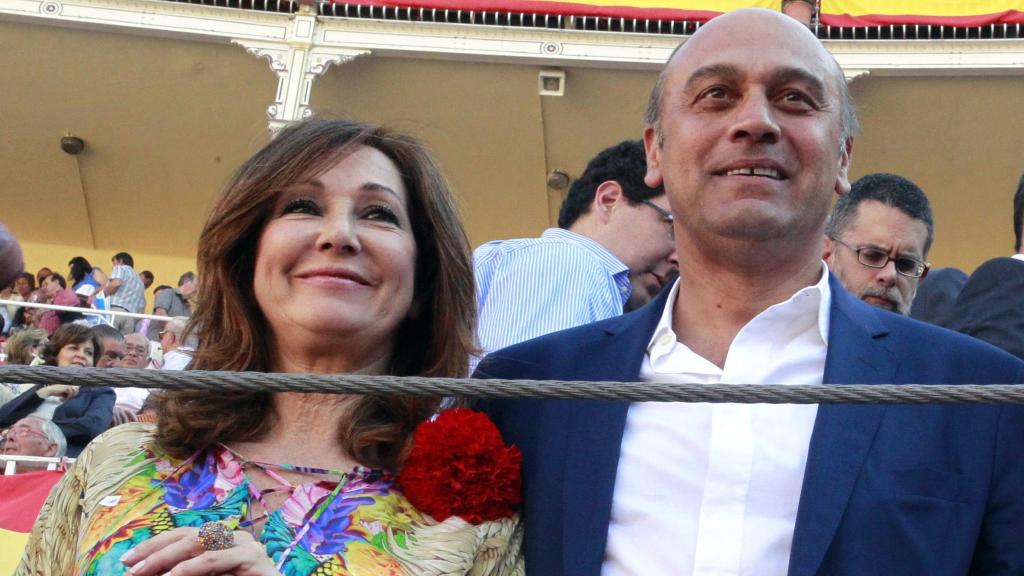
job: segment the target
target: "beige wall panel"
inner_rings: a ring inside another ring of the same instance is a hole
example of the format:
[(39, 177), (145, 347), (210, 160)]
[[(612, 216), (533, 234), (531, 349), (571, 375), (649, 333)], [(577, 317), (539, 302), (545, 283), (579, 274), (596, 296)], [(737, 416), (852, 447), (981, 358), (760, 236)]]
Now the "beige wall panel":
[(438, 157), (459, 198), (472, 246), (494, 239), (536, 235), (548, 225), (544, 155), (544, 142), (537, 85), (537, 69), (532, 67), (476, 63), (376, 58), (369, 56), (331, 69), (314, 84), (311, 106), (319, 113), (388, 124), (421, 137)]
[(979, 76), (931, 78), (892, 78), (869, 76), (854, 81), (852, 85), (862, 121), (862, 132), (856, 140), (853, 167), (853, 177), (873, 172), (892, 172), (908, 177), (924, 189), (932, 202), (936, 223), (935, 242), (929, 258), (937, 267), (954, 266), (970, 272), (989, 257), (1013, 253), (1012, 196), (1024, 167), (1024, 78)]
[(218, 194), (231, 171), (268, 139), (265, 109), (274, 97), (277, 81), (264, 60), (254, 59), (239, 47), (0, 22), (0, 69), (4, 70), (4, 89), (0, 91), (0, 124), (6, 134), (0, 141), (0, 195), (3, 219), (23, 242), (93, 247), (74, 158), (60, 151), (59, 140), (68, 129), (85, 140), (87, 150), (77, 157), (92, 222), (95, 246), (104, 253), (124, 250), (193, 259), (199, 233), (213, 198)]

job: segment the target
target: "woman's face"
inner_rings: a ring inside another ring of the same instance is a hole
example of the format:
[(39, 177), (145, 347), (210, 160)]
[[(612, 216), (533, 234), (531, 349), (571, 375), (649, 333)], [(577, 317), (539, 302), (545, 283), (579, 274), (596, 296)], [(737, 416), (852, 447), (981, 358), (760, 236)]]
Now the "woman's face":
[(259, 241), (254, 272), (254, 293), (278, 343), (303, 332), (346, 338), (360, 337), (362, 343), (390, 344), (400, 323), (405, 319), (413, 302), (416, 246), (410, 223), (406, 191), (396, 165), (379, 150), (364, 146), (338, 161), (324, 173), (308, 181), (297, 182), (281, 192)]
[(23, 277), (19, 277), (16, 281), (15, 286), (16, 292), (24, 298), (28, 296), (31, 292), (30, 286), (27, 280)]
[(61, 348), (57, 355), (56, 361), (58, 367), (94, 367), (94, 347), (92, 341), (87, 341), (82, 343), (74, 343), (68, 344)]

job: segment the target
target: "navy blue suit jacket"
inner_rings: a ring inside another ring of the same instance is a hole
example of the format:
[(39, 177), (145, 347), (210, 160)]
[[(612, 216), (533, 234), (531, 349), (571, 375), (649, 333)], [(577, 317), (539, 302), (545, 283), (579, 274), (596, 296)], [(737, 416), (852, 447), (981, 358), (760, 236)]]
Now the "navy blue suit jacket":
[[(902, 575), (1024, 574), (1024, 413), (1020, 408), (997, 406), (820, 405), (815, 421), (797, 516), (789, 570), (790, 576), (887, 574)], [(573, 575), (599, 576), (603, 561), (613, 493), (628, 402), (507, 400), (490, 402), (486, 407), (507, 440), (523, 450), (526, 573), (542, 576)], [(1024, 377), (1024, 363), (982, 342), (868, 306), (845, 291), (833, 276), (829, 340), (824, 383), (1020, 383)], [(538, 338), (491, 354), (478, 366), (475, 377), (535, 379), (636, 381), (646, 349), (667, 300), (667, 290), (648, 306), (623, 316)]]
[[(53, 413), (53, 422), (62, 430), (67, 442), (67, 457), (76, 457), (91, 440), (109, 428), (116, 396), (112, 387), (81, 387), (74, 397), (60, 404)], [(35, 393), (44, 386), (36, 385), (0, 407), (0, 427), (9, 427), (21, 419), (33, 413), (44, 400)]]
[(951, 312), (947, 327), (983, 340), (1003, 349), (1024, 360), (1024, 262), (1008, 257), (1000, 257), (985, 262), (973, 273), (960, 293)]

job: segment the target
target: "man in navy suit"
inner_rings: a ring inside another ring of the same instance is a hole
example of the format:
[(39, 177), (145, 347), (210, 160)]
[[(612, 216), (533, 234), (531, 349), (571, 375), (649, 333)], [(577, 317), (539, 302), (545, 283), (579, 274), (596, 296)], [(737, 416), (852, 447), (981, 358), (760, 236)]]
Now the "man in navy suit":
[(961, 291), (951, 312), (947, 327), (983, 340), (1003, 349), (1024, 360), (1024, 250), (1022, 246), (1022, 229), (1024, 225), (1024, 174), (1022, 174), (1014, 198), (1014, 231), (1016, 238), (1015, 249), (1017, 253), (1011, 257), (998, 257), (985, 262), (973, 273)]
[[(1014, 407), (986, 406), (759, 405), (516, 400), (489, 403), (489, 411), (507, 439), (523, 451), (527, 573), (546, 576), (569, 575), (903, 575), (1024, 574), (1024, 481), (1024, 414)], [(847, 293), (821, 262), (821, 238), (832, 194), (846, 194), (856, 120), (839, 65), (805, 27), (771, 10), (742, 10), (718, 17), (703, 27), (671, 57), (652, 92), (644, 137), (648, 160), (647, 185), (664, 184), (673, 210), (681, 279), (647, 306), (631, 314), (539, 338), (489, 355), (475, 372), (479, 377), (718, 383), (826, 384), (839, 383), (1022, 382), (1024, 363), (986, 344), (873, 308)]]

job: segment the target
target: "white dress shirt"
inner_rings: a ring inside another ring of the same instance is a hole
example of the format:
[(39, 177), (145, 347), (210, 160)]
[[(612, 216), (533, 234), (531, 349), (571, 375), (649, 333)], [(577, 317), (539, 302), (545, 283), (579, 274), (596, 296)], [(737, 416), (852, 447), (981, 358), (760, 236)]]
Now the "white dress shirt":
[[(606, 576), (698, 575), (703, 576), (777, 576), (786, 575), (809, 444), (818, 406), (814, 405), (768, 405), (644, 402), (630, 405), (621, 448), (602, 574)], [(825, 364), (831, 300), (827, 269), (823, 263), (821, 280), (757, 315), (733, 338), (723, 370), (678, 342), (672, 327), (672, 311), (679, 285), (674, 287), (645, 356), (640, 375), (646, 381), (690, 383), (775, 384), (822, 384)]]

